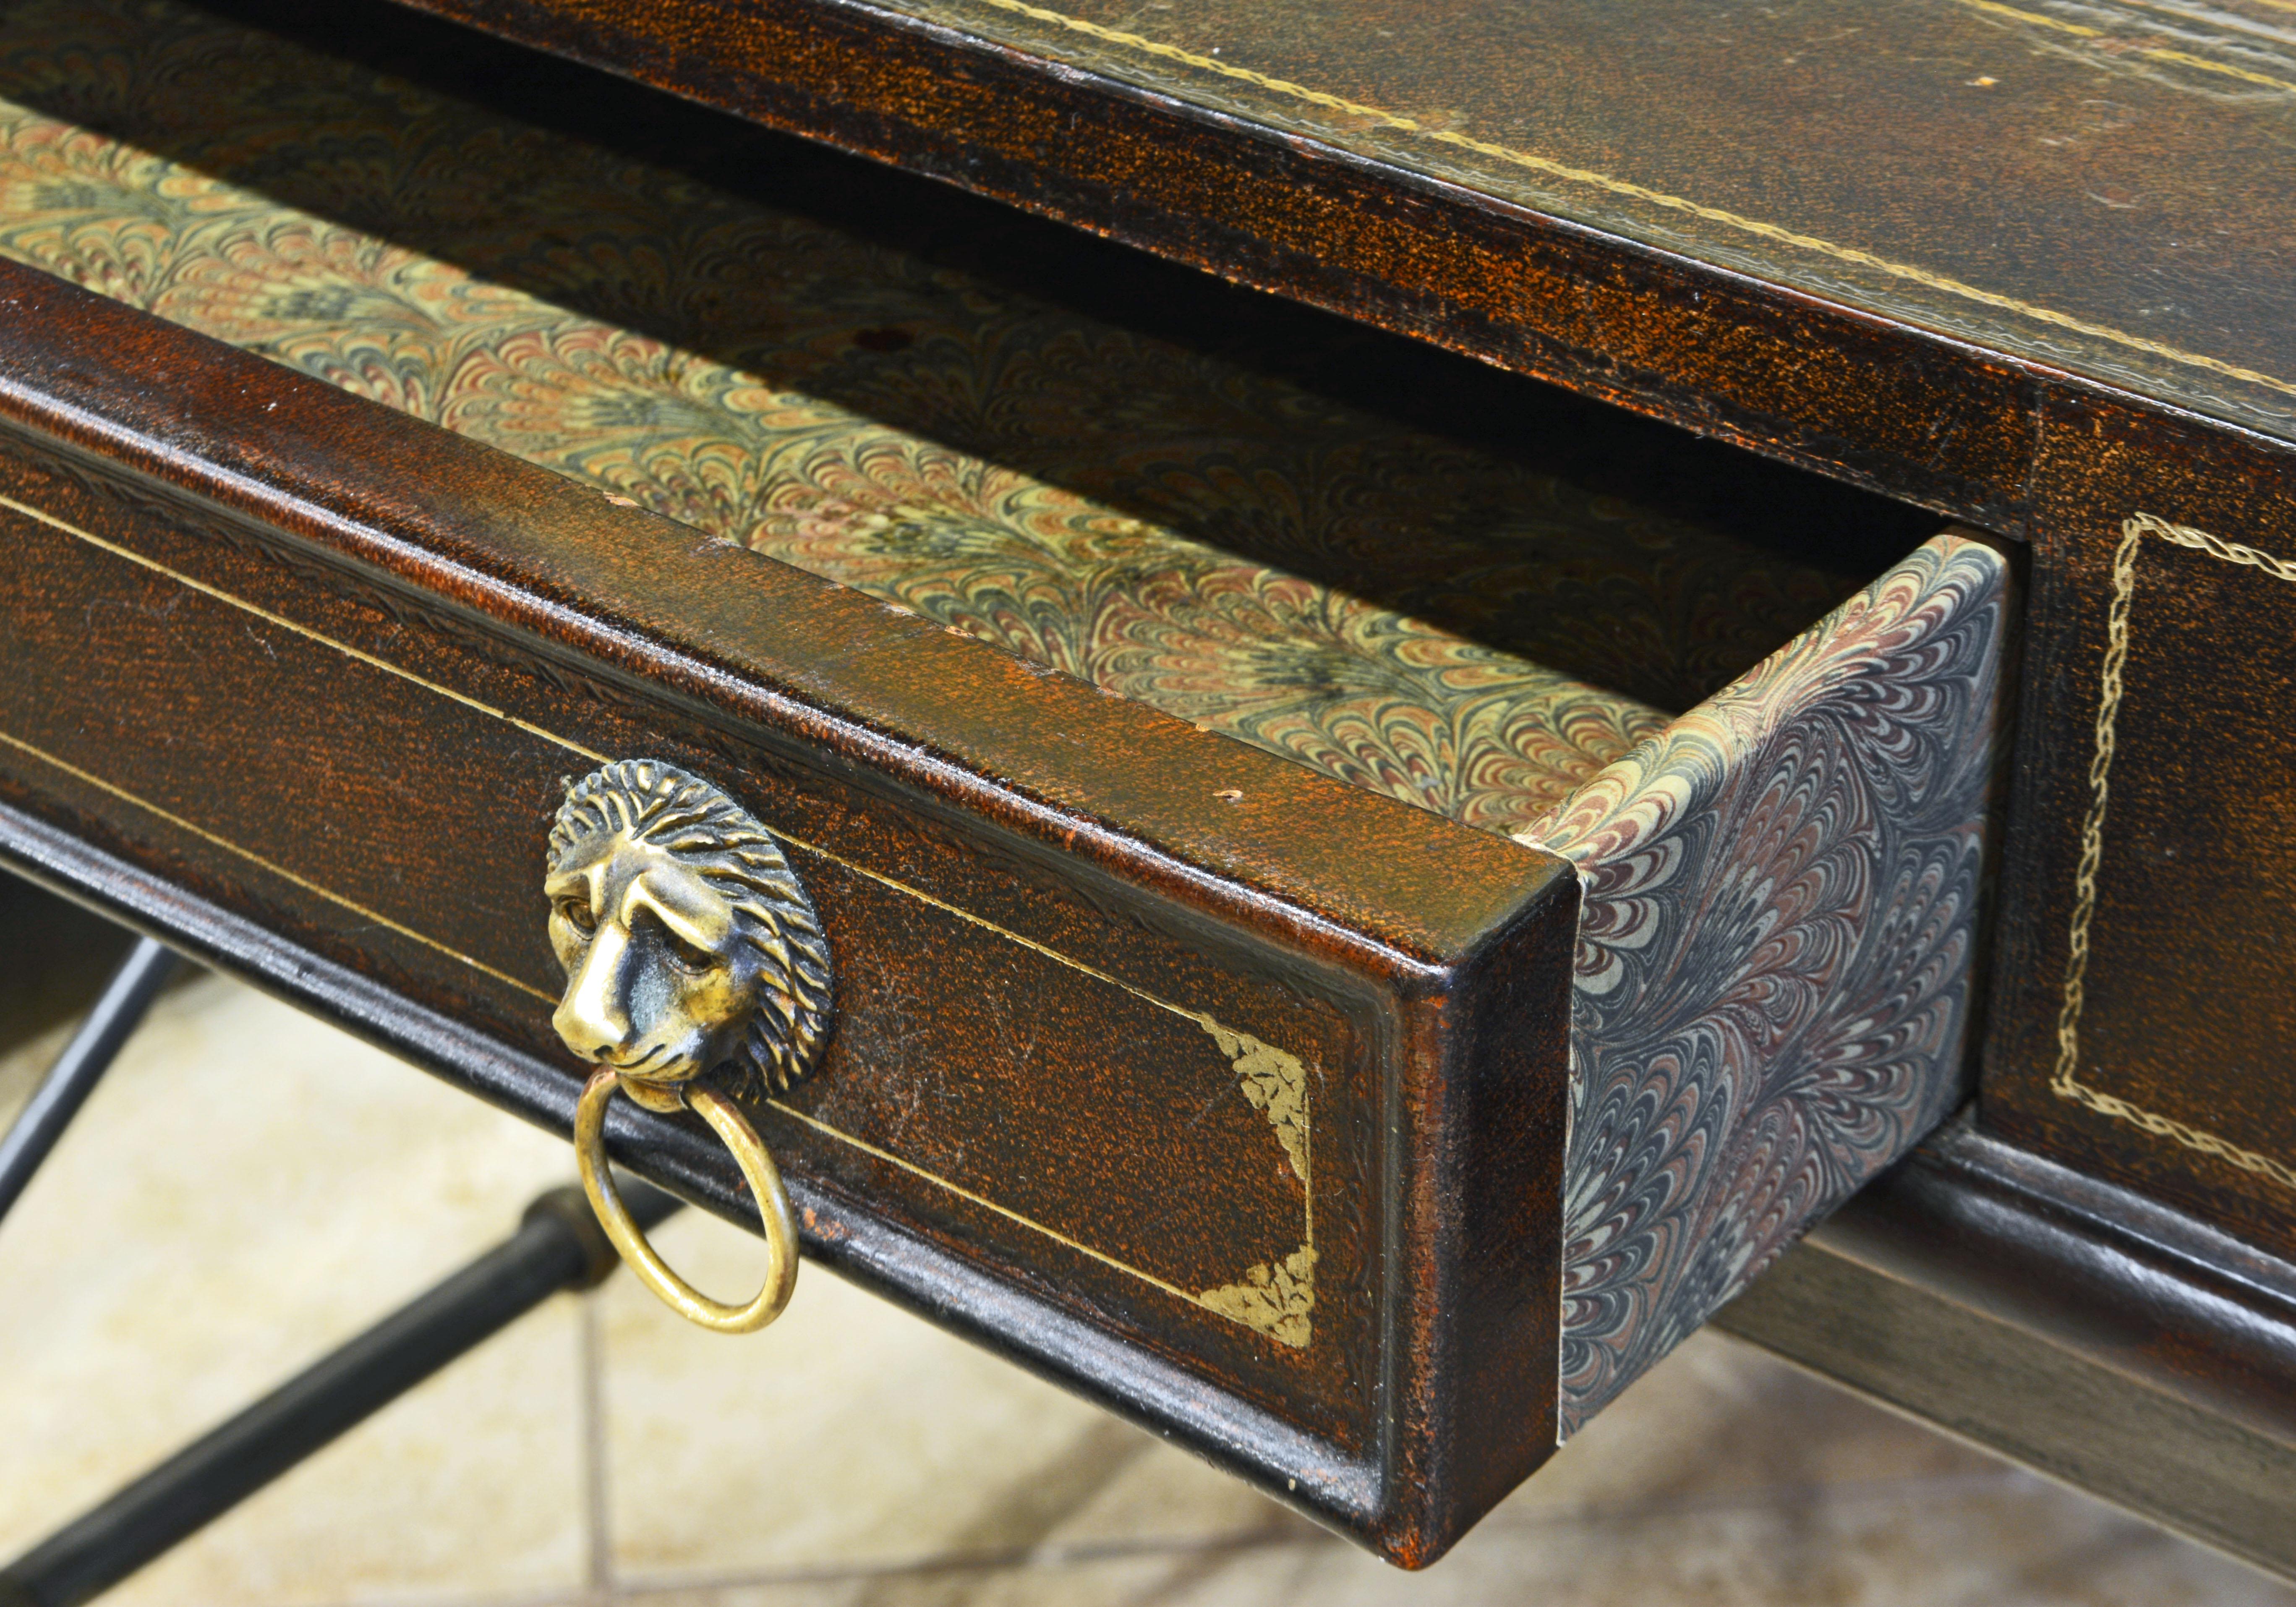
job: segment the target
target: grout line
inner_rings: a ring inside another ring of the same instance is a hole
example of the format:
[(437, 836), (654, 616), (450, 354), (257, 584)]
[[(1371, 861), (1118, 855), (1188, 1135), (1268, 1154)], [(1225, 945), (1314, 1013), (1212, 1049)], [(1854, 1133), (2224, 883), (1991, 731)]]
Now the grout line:
[(607, 1488), (602, 1367), (603, 1333), (597, 1295), (588, 1291), (576, 1295), (578, 1365), (576, 1407), (578, 1423), (582, 1515), (586, 1553), (586, 1579), (572, 1587), (545, 1587), (529, 1592), (449, 1596), (443, 1601), (398, 1595), (340, 1598), (329, 1607), (607, 1607), (617, 1599), (611, 1570), (611, 1531), (607, 1522)]
[(1999, 1465), (1946, 1473), (1833, 1481), (1806, 1480), (1762, 1485), (1749, 1492), (1723, 1490), (1685, 1499), (1658, 1499), (1576, 1508), (1562, 1507), (1535, 1510), (1519, 1516), (1494, 1514), (1486, 1526), (1497, 1529), (1532, 1530), (1564, 1526), (1619, 1526), (1703, 1515), (1773, 1511), (1800, 1514), (1820, 1505), (1848, 1507), (1997, 1489), (2009, 1494), (2030, 1488), (2054, 1488), (2046, 1480), (1988, 1449), (1984, 1454)]
[(314, 1607), (589, 1607), (590, 1600), (584, 1587), (568, 1588), (545, 1587), (529, 1591), (507, 1591), (501, 1594), (440, 1596), (418, 1589), (318, 1599)]
[(653, 1597), (730, 1589), (763, 1588), (850, 1581), (926, 1578), (945, 1574), (974, 1574), (1163, 1555), (1177, 1557), (1292, 1545), (1338, 1548), (1349, 1544), (1338, 1536), (1322, 1532), (1267, 1534), (1243, 1531), (1194, 1539), (1117, 1541), (1076, 1547), (1023, 1547), (1006, 1550), (932, 1554), (906, 1560), (712, 1574), (669, 1575), (630, 1585), (621, 1601), (635, 1604)]
[(583, 1518), (587, 1550), (587, 1603), (604, 1604), (615, 1600), (604, 1392), (603, 1375), (603, 1340), (600, 1298), (594, 1290), (578, 1294), (580, 1437), (581, 1440)]

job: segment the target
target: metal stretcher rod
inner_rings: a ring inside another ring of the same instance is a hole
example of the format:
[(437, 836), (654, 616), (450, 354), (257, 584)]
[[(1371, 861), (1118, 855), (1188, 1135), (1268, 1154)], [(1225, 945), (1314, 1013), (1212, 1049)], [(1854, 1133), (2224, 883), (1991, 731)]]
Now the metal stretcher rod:
[[(588, 1288), (602, 1281), (620, 1262), (579, 1187), (553, 1189), (529, 1204), (517, 1234), (62, 1529), (0, 1571), (0, 1607), (76, 1607), (101, 1594), (560, 1290)], [(649, 1228), (668, 1218), (681, 1203), (665, 1192), (633, 1181), (622, 1185), (622, 1197), (631, 1215)]]
[(181, 962), (172, 952), (149, 938), (140, 938), (115, 972), (101, 997), (0, 1144), (0, 1219), (4, 1218)]

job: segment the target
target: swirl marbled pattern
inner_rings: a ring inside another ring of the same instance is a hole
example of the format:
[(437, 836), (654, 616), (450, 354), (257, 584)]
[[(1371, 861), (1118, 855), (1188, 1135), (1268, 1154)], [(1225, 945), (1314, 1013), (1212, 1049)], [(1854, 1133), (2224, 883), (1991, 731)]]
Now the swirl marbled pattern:
[(1710, 1315), (1806, 1228), (1911, 1146), (1950, 1110), (1958, 1095), (1999, 707), (2000, 649), (2008, 604), (2005, 561), (1988, 545), (1949, 534), (1937, 538), (1752, 673), (1612, 766), (1519, 837), (1576, 862), (1584, 889), (1572, 1021), (1572, 1107), (1564, 1208), (1562, 1424), (1572, 1431)]

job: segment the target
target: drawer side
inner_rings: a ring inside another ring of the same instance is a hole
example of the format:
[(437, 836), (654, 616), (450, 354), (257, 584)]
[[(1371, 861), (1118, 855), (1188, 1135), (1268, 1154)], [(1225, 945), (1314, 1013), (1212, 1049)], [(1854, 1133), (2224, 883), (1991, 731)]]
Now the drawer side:
[(1985, 542), (1948, 531), (1756, 669), (1616, 764), (1519, 839), (1571, 858), (1584, 884), (1571, 1031), (1572, 1123), (1566, 1161), (1560, 1430), (1567, 1437), (1702, 1322), (1813, 1224), (1937, 1125), (1961, 1095), (1986, 847), (2003, 720), (2002, 667), (2012, 603), (2006, 561)]

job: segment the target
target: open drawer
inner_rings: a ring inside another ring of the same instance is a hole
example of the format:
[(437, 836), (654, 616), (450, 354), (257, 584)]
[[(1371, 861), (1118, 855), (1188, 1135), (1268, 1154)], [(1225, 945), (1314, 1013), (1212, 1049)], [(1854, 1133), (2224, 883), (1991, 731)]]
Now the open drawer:
[[(818, 1068), (749, 1112), (791, 1179), (810, 1253), (1194, 1447), (1406, 1564), (1429, 1562), (1592, 1414), (1958, 1100), (2011, 603), (1999, 553), (1898, 508), (590, 79), (579, 102), (613, 149), (377, 73), (391, 39), (338, 59), (170, 4), (29, 8), (0, 28), (0, 837), (14, 862), (288, 992), (535, 1119), (565, 1130), (585, 1072), (551, 1026), (565, 979), (545, 929), (545, 846), (570, 779), (618, 758), (660, 760), (715, 782), (766, 828), (816, 906), (835, 974)], [(695, 1120), (618, 1107), (607, 1136), (618, 1158), (737, 1219), (755, 1220), (733, 1166)]]

